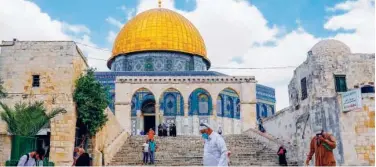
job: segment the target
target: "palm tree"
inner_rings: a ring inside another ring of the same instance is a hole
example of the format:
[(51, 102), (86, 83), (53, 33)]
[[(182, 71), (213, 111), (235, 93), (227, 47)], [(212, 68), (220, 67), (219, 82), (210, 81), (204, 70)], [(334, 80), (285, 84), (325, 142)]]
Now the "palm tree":
[(48, 124), (50, 120), (60, 113), (66, 112), (66, 110), (61, 108), (53, 109), (51, 112), (47, 113), (45, 107), (43, 106), (43, 102), (35, 102), (30, 104), (22, 103), (17, 103), (13, 110), (5, 104), (0, 102), (0, 105), (3, 109), (5, 111), (0, 113), (1, 119), (7, 123), (8, 128), (7, 131), (13, 135), (26, 136), (35, 136), (44, 126)]

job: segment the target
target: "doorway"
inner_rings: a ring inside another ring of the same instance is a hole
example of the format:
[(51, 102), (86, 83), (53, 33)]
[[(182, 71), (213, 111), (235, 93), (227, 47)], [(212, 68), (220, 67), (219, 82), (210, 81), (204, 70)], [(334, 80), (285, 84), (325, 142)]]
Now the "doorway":
[(150, 116), (150, 115), (148, 116), (144, 116), (144, 132), (147, 133), (151, 127), (155, 132), (155, 115)]
[(144, 127), (143, 129), (145, 133), (147, 133), (151, 127), (155, 132), (155, 122), (156, 124), (155, 117), (155, 100), (153, 99), (147, 99), (142, 103), (142, 107), (141, 110), (143, 114), (144, 118)]

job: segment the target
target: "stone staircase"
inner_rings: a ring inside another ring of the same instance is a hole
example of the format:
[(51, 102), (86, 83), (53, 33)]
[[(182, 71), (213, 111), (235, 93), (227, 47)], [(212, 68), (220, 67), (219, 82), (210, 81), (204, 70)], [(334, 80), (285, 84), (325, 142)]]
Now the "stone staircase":
[[(203, 139), (199, 136), (188, 136), (166, 137), (157, 137), (156, 135), (155, 139), (158, 146), (158, 149), (155, 156), (155, 164), (159, 166), (202, 166), (203, 146)], [(271, 149), (264, 143), (248, 135), (240, 134), (242, 135), (228, 135), (224, 137), (226, 143), (229, 151), (231, 150), (230, 165), (235, 166), (278, 166), (278, 157), (276, 154), (277, 150)], [(131, 136), (116, 155), (114, 156), (110, 165), (115, 166), (125, 165), (129, 166), (136, 165), (142, 165), (142, 144), (146, 141), (146, 136)], [(293, 166), (293, 163), (288, 164)]]

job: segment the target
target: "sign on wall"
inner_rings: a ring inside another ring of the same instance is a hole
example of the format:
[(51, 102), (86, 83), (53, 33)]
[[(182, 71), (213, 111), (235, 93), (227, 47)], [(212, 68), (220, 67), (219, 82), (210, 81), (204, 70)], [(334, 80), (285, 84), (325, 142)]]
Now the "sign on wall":
[(362, 107), (361, 102), (361, 93), (360, 89), (356, 89), (352, 90), (342, 93), (342, 110), (343, 112), (347, 112), (353, 110), (358, 109)]

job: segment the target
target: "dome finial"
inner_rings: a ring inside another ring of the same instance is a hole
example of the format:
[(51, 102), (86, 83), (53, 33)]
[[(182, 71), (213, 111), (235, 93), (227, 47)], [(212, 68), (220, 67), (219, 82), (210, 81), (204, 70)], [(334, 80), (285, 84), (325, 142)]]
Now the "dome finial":
[(162, 4), (161, 0), (158, 0), (158, 7), (161, 8), (161, 2)]

